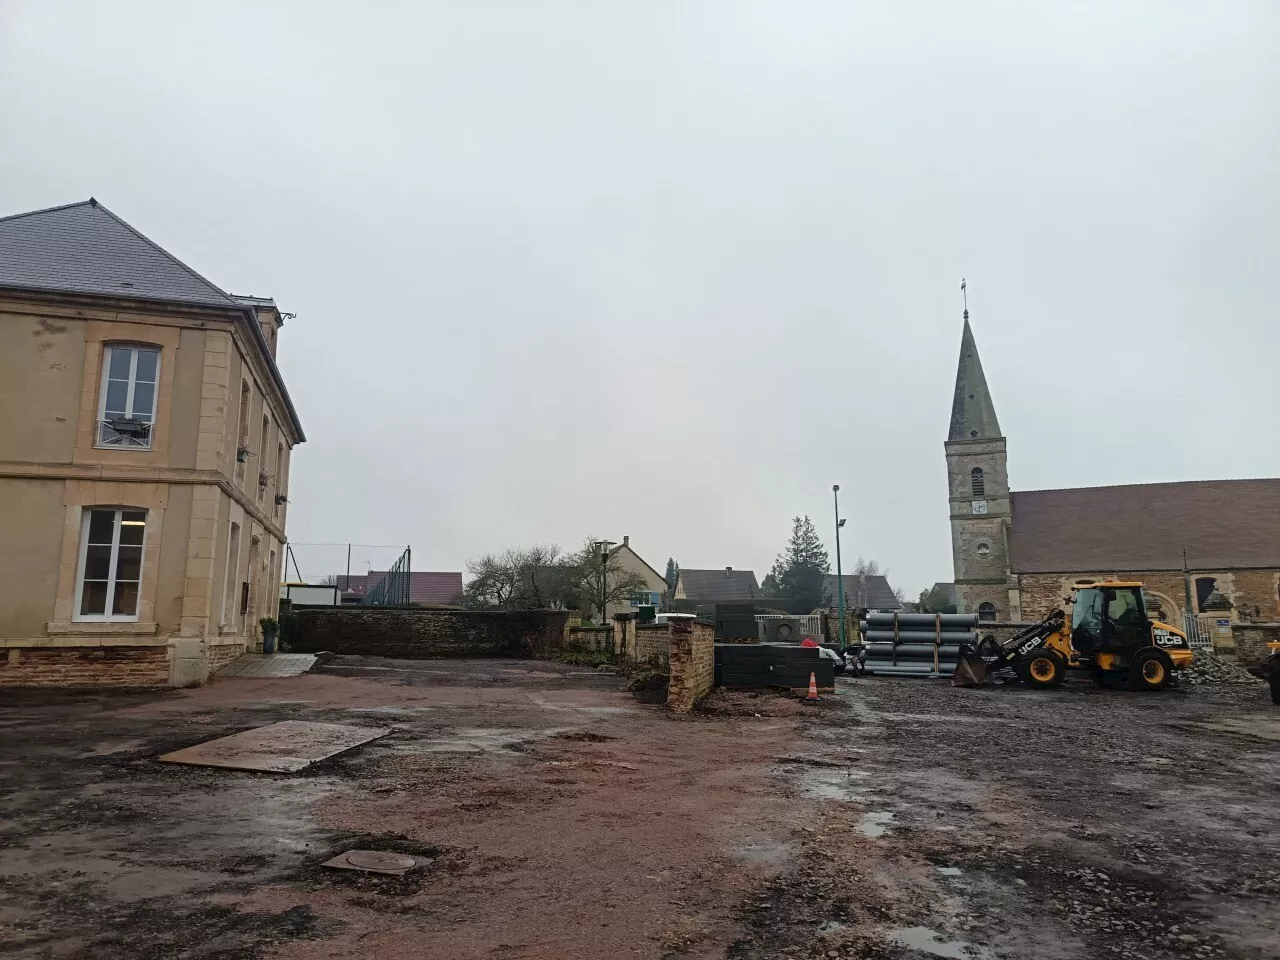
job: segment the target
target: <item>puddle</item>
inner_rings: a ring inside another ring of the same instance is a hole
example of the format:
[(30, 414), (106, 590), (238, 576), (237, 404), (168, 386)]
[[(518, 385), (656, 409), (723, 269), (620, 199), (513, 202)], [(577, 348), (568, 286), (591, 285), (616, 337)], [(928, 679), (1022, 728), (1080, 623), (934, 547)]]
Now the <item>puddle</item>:
[(872, 838), (877, 838), (882, 836), (894, 826), (894, 813), (886, 811), (878, 811), (864, 814), (860, 819), (858, 828), (863, 835)]
[(939, 866), (935, 868), (939, 874), (949, 877), (958, 877), (963, 875), (963, 872), (961, 868), (948, 866)]
[(762, 835), (738, 843), (730, 848), (730, 856), (737, 861), (755, 866), (782, 868), (796, 855), (792, 844)]
[(806, 795), (818, 799), (825, 799), (849, 802), (865, 802), (865, 797), (859, 794), (867, 789), (866, 785), (859, 782), (869, 776), (869, 772), (850, 769), (829, 769), (821, 768), (807, 770), (799, 775), (800, 783)]
[(947, 958), (960, 958), (960, 960), (975, 960), (988, 955), (986, 951), (965, 941), (950, 941), (943, 938), (939, 933), (926, 927), (908, 927), (891, 930), (885, 936), (889, 942), (936, 957)]

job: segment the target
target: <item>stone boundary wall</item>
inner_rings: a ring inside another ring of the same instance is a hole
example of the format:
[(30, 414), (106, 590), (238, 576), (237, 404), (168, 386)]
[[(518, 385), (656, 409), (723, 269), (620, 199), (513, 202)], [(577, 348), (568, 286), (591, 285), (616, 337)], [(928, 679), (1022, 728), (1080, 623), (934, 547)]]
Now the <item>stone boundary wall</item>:
[(635, 630), (634, 653), (632, 659), (637, 662), (658, 665), (665, 665), (669, 664), (670, 639), (671, 633), (668, 625), (656, 625), (646, 624), (637, 626)]
[(0, 686), (131, 687), (164, 687), (170, 684), (170, 652), (167, 646), (126, 647), (122, 646), (38, 648), (13, 648), (0, 654)]
[(577, 611), (549, 610), (519, 611), (476, 611), (356, 606), (295, 608), (290, 650), (294, 652), (328, 652), (353, 655), (369, 655), (411, 659), (447, 657), (541, 657), (567, 646), (570, 634), (569, 624), (579, 622)]
[(1244, 667), (1258, 666), (1272, 654), (1267, 644), (1280, 641), (1280, 622), (1240, 622), (1232, 624), (1232, 632), (1235, 644), (1235, 650), (1238, 661)]
[(639, 619), (633, 614), (616, 614), (613, 621), (613, 651), (625, 661), (636, 661), (636, 631)]
[(571, 649), (610, 652), (615, 652), (615, 630), (611, 627), (589, 627), (573, 626), (568, 628), (568, 645)]
[(672, 621), (669, 625), (669, 664), (668, 707), (677, 712), (686, 713), (711, 692), (714, 685), (714, 655), (715, 633), (714, 624), (706, 621), (685, 621)]

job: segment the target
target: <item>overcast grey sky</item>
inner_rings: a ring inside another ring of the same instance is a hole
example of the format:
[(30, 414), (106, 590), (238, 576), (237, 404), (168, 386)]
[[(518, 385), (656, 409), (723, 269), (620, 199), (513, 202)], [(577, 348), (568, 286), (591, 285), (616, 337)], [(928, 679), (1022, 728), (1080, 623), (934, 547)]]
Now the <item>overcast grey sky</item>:
[(1277, 474), (1280, 230), (1280, 7), (1273, 2), (985, 3), (720, 2), (112, 3), (0, 2), (0, 214), (95, 197), (225, 289), (270, 296), (299, 316), (284, 327), (279, 360), (310, 440), (295, 453), (290, 539), (413, 545), (416, 569), (459, 569), (468, 557), (514, 544), (627, 535), (653, 565), (754, 567), (763, 577), (797, 513), (812, 513), (831, 549), (831, 483), (844, 487), (846, 556), (875, 556), (908, 592), (951, 575), (943, 450), (961, 328), (958, 280), (967, 276), (975, 333), (1008, 444), (1014, 489)]

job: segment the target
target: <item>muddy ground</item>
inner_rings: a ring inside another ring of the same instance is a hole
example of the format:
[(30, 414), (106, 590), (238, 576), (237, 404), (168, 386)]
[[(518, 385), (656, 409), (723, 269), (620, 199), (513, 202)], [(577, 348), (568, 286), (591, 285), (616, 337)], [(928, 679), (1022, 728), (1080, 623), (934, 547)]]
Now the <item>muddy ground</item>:
[[(712, 957), (1268, 958), (1280, 956), (1280, 720), (1259, 687), (1202, 687), (1147, 696), (1076, 685), (1048, 693), (1002, 688), (966, 692), (923, 680), (845, 680), (819, 709), (771, 696), (717, 694), (702, 713), (682, 719), (634, 699), (611, 674), (546, 663), (498, 661), (409, 662), (341, 657), (307, 676), (283, 680), (226, 679), (193, 691), (135, 694), (0, 693), (0, 955), (28, 958), (517, 958)], [(391, 735), (292, 776), (163, 765), (153, 758), (166, 751), (286, 718), (391, 727)], [(428, 864), (402, 878), (336, 873), (318, 865), (351, 847), (408, 851)]]

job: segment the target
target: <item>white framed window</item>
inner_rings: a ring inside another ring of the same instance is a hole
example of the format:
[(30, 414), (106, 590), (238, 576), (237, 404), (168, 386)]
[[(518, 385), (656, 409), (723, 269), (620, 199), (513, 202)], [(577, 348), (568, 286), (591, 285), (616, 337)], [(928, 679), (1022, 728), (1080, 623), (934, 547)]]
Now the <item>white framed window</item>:
[(154, 424), (160, 357), (159, 349), (152, 347), (111, 344), (104, 349), (102, 381), (98, 413), (97, 446), (139, 449), (150, 449)]
[(147, 513), (143, 510), (125, 508), (95, 507), (84, 509), (77, 581), (76, 621), (137, 621)]

